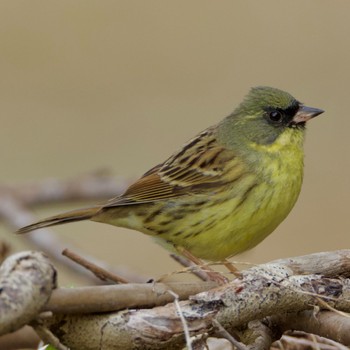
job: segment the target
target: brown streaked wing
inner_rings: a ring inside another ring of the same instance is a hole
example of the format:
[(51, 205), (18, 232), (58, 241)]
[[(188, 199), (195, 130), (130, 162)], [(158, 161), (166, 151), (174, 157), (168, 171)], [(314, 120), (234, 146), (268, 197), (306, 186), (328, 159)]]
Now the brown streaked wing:
[(173, 198), (191, 193), (201, 193), (218, 186), (222, 185), (226, 182), (222, 175), (225, 173), (225, 165), (227, 166), (228, 160), (233, 158), (232, 151), (228, 151), (222, 146), (218, 144), (215, 138), (213, 129), (208, 129), (196, 137), (188, 142), (181, 150), (177, 152), (162, 164), (158, 165), (147, 172), (138, 180), (128, 188), (124, 194), (119, 197), (113, 199), (103, 208), (124, 205), (128, 205), (144, 203)]

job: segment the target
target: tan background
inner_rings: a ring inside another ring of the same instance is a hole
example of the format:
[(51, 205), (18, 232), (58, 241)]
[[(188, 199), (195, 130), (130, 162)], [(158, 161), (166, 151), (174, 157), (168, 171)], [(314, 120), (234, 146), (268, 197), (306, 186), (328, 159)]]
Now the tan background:
[[(137, 176), (164, 159), (190, 137), (229, 114), (252, 85), (269, 85), (287, 90), (308, 105), (325, 109), (326, 113), (310, 123), (306, 145), (306, 170), (303, 191), (293, 212), (277, 230), (258, 247), (239, 259), (255, 262), (267, 261), (271, 259), (333, 249), (349, 248), (349, 233), (350, 119), (349, 113), (350, 49), (350, 1), (297, 0), (288, 2), (279, 0), (249, 1), (178, 0), (118, 1), (24, 1), (2, 0), (0, 6), (0, 137), (1, 183), (21, 183), (53, 177), (68, 178), (103, 167), (110, 168), (115, 175)], [(163, 250), (142, 234), (95, 223), (80, 223), (56, 229), (63, 237), (90, 253), (115, 264), (123, 263), (154, 277), (176, 267)], [(21, 241), (2, 226), (0, 235), (7, 240)], [(51, 208), (50, 212), (60, 211), (65, 208)], [(48, 211), (39, 211), (38, 216), (45, 216)]]

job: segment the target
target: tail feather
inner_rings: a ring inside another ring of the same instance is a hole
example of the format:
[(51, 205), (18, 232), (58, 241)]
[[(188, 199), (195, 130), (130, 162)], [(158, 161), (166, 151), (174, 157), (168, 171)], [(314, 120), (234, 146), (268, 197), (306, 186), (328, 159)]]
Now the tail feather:
[(66, 223), (91, 219), (100, 209), (100, 207), (93, 207), (90, 208), (75, 210), (64, 213), (47, 218), (39, 221), (30, 225), (23, 227), (16, 231), (17, 234), (23, 234), (35, 230), (56, 225), (64, 224)]

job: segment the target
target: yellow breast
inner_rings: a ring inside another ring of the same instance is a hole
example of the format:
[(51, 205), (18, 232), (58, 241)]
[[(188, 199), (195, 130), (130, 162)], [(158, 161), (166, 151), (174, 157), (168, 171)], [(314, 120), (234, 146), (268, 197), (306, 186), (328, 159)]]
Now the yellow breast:
[[(208, 200), (213, 204), (203, 208), (190, 216), (185, 217), (176, 223), (176, 232), (169, 233), (166, 238), (175, 244), (183, 246), (197, 256), (205, 259), (217, 261), (242, 252), (255, 246), (274, 230), (285, 218), (294, 206), (300, 192), (303, 175), (303, 161), (302, 136), (288, 131), (280, 136), (271, 146), (252, 145), (257, 154), (258, 167), (255, 171), (245, 175), (238, 183), (234, 183), (231, 188), (226, 189), (225, 201), (222, 194), (218, 196), (214, 195)], [(294, 136), (298, 139), (291, 140)]]

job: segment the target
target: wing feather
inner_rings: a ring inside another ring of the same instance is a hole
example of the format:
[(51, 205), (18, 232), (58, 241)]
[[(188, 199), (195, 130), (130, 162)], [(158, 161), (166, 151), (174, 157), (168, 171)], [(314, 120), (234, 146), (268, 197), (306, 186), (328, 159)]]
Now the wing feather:
[[(226, 177), (225, 174), (234, 167), (234, 156), (232, 151), (226, 149), (218, 143), (215, 137), (215, 128), (210, 128), (203, 132), (183, 146), (181, 150), (172, 155), (168, 160), (163, 163), (156, 166), (147, 172), (138, 180), (127, 189), (124, 194), (111, 200), (104, 208), (116, 206), (146, 203), (173, 198), (189, 194), (201, 193), (222, 185), (231, 180), (230, 176)], [(237, 178), (241, 175), (241, 171), (236, 171)], [(231, 166), (227, 163), (231, 160)]]

